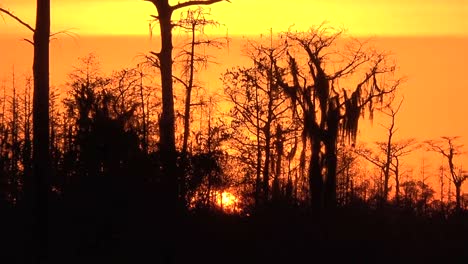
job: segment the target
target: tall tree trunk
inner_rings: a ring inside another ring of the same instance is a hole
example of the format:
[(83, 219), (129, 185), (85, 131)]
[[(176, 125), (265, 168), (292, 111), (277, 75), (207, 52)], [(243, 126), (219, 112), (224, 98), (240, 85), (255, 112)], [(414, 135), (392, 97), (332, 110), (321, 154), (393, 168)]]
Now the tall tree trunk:
[[(260, 107), (259, 102), (258, 87), (255, 87), (255, 101), (256, 119), (255, 117), (256, 123), (256, 131), (257, 147), (256, 145), (257, 151), (256, 177), (255, 202), (255, 206), (259, 206), (261, 201), (262, 182), (262, 175), (261, 171), (262, 165), (262, 152), (260, 136), (261, 132), (260, 123)], [(265, 198), (264, 195), (262, 198)]]
[(174, 209), (178, 206), (179, 195), (176, 162), (175, 133), (175, 124), (174, 107), (172, 73), (172, 66), (173, 62), (172, 55), (173, 48), (172, 39), (172, 25), (171, 21), (172, 9), (167, 1), (156, 1), (155, 3), (157, 8), (161, 35), (161, 50), (159, 54), (162, 92), (162, 114), (159, 122), (160, 132), (160, 149), (163, 167), (163, 173), (170, 197), (168, 197), (170, 200), (168, 205)]
[(339, 115), (340, 115), (338, 107), (339, 103), (335, 98), (331, 98), (329, 101), (328, 113), (326, 122), (327, 124), (327, 132), (325, 140), (325, 149), (327, 174), (325, 188), (325, 204), (326, 208), (330, 209), (336, 207), (336, 195), (337, 161), (337, 150), (336, 146), (338, 137), (339, 123)]
[(27, 186), (30, 181), (31, 177), (32, 167), (31, 153), (32, 149), (31, 134), (31, 126), (30, 122), (31, 114), (31, 83), (29, 79), (25, 87), (24, 97), (24, 108), (23, 117), (24, 121), (23, 128), (24, 141), (22, 149), (22, 153), (23, 175), (23, 180), (26, 185)]
[(257, 130), (257, 147), (256, 145), (257, 151), (256, 173), (255, 188), (255, 193), (254, 197), (255, 201), (255, 205), (257, 208), (260, 204), (262, 187), (261, 186), (261, 175), (262, 157), (262, 153), (260, 143), (260, 137), (258, 129)]
[(311, 156), (309, 162), (309, 186), (311, 202), (311, 208), (317, 211), (322, 209), (323, 205), (323, 181), (321, 172), (320, 159), (320, 151), (321, 143), (318, 138), (310, 137), (311, 147), (312, 145), (312, 151)]
[[(274, 177), (273, 181), (272, 196), (272, 200), (274, 201), (278, 201), (280, 197), (280, 188), (279, 177), (281, 176), (282, 158), (282, 157), (284, 153), (284, 148), (283, 141), (284, 141), (282, 129), (280, 125), (278, 123), (276, 131), (276, 143), (275, 141), (276, 149), (276, 160)], [(286, 188), (286, 195), (285, 195), (288, 200), (288, 202), (291, 198), (291, 189), (292, 185), (290, 176), (289, 178), (288, 176), (288, 180)]]
[(32, 195), (32, 211), (34, 220), (33, 227), (33, 254), (36, 263), (43, 263), (46, 261), (47, 249), (47, 225), (48, 203), (50, 166), (49, 149), (49, 47), (50, 25), (50, 0), (37, 0), (36, 26), (34, 34), (34, 58), (33, 67), (34, 83), (33, 106), (33, 172)]
[(399, 170), (399, 161), (398, 157), (395, 157), (396, 164), (394, 173), (395, 175), (395, 200), (397, 205), (399, 205), (400, 201), (400, 187)]
[(460, 212), (461, 210), (461, 183), (459, 184), (460, 183), (455, 183), (456, 191), (456, 212)]
[(145, 98), (144, 94), (143, 79), (143, 70), (139, 67), (139, 72), (140, 82), (139, 86), (140, 90), (140, 95), (142, 114), (142, 130), (143, 135), (142, 144), (143, 152), (148, 155), (148, 135), (146, 109)]
[(333, 209), (336, 205), (336, 179), (337, 165), (336, 144), (336, 140), (331, 139), (327, 143), (325, 148), (326, 156), (326, 165), (327, 171), (325, 184), (324, 197), (325, 207), (328, 209)]
[(190, 116), (191, 100), (191, 96), (193, 85), (194, 76), (195, 44), (195, 29), (196, 25), (193, 23), (191, 30), (191, 46), (189, 62), (189, 77), (186, 89), (185, 99), (184, 120), (184, 131), (183, 140), (182, 153), (185, 155), (187, 152), (188, 144), (188, 140), (190, 133)]
[(170, 200), (166, 204), (169, 210), (174, 210), (181, 205), (180, 193), (178, 184), (181, 180), (183, 175), (177, 167), (177, 156), (175, 144), (175, 121), (173, 91), (173, 78), (172, 69), (173, 61), (172, 54), (173, 50), (172, 37), (172, 26), (171, 18), (173, 11), (182, 8), (197, 5), (210, 5), (223, 0), (192, 1), (180, 2), (173, 6), (169, 5), (169, 0), (147, 0), (154, 4), (158, 12), (157, 18), (160, 24), (161, 44), (161, 49), (158, 55), (160, 66), (162, 93), (162, 113), (159, 121), (160, 133), (160, 142), (161, 161), (163, 169), (164, 182), (166, 182), (169, 197), (166, 197)]
[(184, 208), (187, 204), (186, 197), (187, 190), (185, 182), (186, 182), (185, 169), (188, 165), (188, 141), (190, 134), (190, 119), (191, 101), (191, 97), (193, 86), (194, 77), (195, 57), (195, 50), (196, 24), (192, 24), (191, 31), (191, 38), (189, 60), (189, 73), (188, 82), (186, 86), (185, 102), (184, 111), (184, 129), (182, 149), (182, 162), (184, 169), (184, 173), (181, 173), (180, 178), (179, 184), (180, 188), (180, 196), (184, 204)]
[(269, 199), (269, 188), (270, 168), (271, 164), (270, 160), (271, 156), (271, 136), (270, 121), (267, 121), (267, 123), (264, 129), (265, 137), (265, 161), (263, 165), (263, 194), (264, 202), (267, 202)]
[(18, 108), (16, 88), (15, 79), (15, 73), (13, 68), (12, 80), (13, 78), (12, 85), (12, 100), (11, 105), (12, 109), (11, 131), (12, 136), (11, 139), (11, 160), (10, 177), (12, 186), (11, 191), (12, 198), (17, 201), (19, 192), (18, 186), (19, 180), (19, 173), (18, 162), (20, 158), (20, 152), (18, 137), (19, 127), (18, 120)]
[(388, 200), (389, 187), (390, 169), (391, 164), (392, 160), (392, 140), (394, 131), (395, 119), (393, 116), (392, 121), (390, 127), (388, 130), (389, 131), (386, 149), (386, 159), (384, 169), (383, 171), (384, 175), (384, 180), (383, 193), (382, 202), (387, 202)]
[(383, 193), (383, 197), (381, 197), (382, 201), (383, 202), (387, 202), (388, 198), (389, 188), (389, 171), (387, 165), (385, 165), (383, 173), (384, 178)]

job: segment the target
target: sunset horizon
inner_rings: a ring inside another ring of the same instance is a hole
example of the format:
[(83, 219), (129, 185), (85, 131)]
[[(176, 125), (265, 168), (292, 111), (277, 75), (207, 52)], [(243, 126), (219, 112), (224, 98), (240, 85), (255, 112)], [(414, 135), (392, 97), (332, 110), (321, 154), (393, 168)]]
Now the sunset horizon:
[(146, 258), (156, 263), (221, 262), (300, 263), (303, 259), (337, 261), (432, 261), (436, 256), (448, 261), (467, 260), (468, 174), (468, 0), (384, 0), (380, 1), (238, 0), (40, 0), (36, 25), (36, 0), (7, 0), (0, 2), (0, 214), (0, 230), (5, 230), (6, 256), (19, 263), (71, 262), (134, 263)]

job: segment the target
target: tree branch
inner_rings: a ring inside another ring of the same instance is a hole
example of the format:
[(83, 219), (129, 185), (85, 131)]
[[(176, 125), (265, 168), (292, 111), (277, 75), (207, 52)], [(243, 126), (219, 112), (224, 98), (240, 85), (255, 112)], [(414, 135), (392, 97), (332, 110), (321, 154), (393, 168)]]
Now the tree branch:
[[(173, 11), (178, 9), (190, 6), (199, 5), (210, 5), (219, 2), (223, 1), (225, 0), (205, 0), (207, 1), (200, 0), (196, 0), (198, 1), (190, 1), (179, 3), (171, 7), (171, 8)], [(226, 0), (225, 1), (230, 2), (230, 0)]]
[(18, 17), (13, 14), (7, 10), (3, 8), (0, 8), (0, 12), (3, 13), (4, 13), (12, 18), (30, 30), (34, 33), (35, 31), (35, 29), (25, 22)]

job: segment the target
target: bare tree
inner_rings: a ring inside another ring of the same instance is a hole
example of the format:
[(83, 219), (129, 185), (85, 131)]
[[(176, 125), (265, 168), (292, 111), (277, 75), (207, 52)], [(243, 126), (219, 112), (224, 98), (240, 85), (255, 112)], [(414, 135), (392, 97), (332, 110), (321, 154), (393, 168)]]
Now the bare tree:
[(190, 35), (190, 40), (181, 47), (180, 53), (176, 55), (175, 62), (181, 59), (182, 65), (181, 77), (173, 77), (185, 87), (185, 95), (183, 121), (184, 131), (183, 135), (182, 154), (187, 153), (188, 149), (188, 144), (190, 133), (190, 114), (192, 103), (192, 91), (197, 87), (196, 82), (196, 75), (200, 68), (204, 68), (207, 67), (210, 60), (210, 56), (206, 54), (202, 54), (196, 50), (202, 47), (209, 47), (220, 48), (224, 45), (222, 42), (216, 39), (210, 39), (206, 37), (204, 31), (207, 26), (217, 27), (220, 24), (214, 20), (208, 19), (210, 13), (202, 8), (200, 7), (197, 9), (190, 9), (185, 13), (181, 15), (181, 19), (174, 24)]
[(457, 145), (455, 141), (460, 137), (449, 137), (445, 136), (438, 140), (433, 140), (425, 141), (429, 149), (438, 153), (442, 155), (447, 160), (449, 169), (450, 176), (449, 178), (455, 187), (456, 195), (456, 210), (459, 211), (461, 210), (461, 188), (464, 182), (464, 181), (468, 179), (468, 174), (455, 164), (455, 157), (462, 154), (462, 149), (463, 145)]
[(227, 72), (224, 76), (224, 89), (228, 99), (234, 105), (229, 116), (233, 119), (232, 123), (234, 147), (240, 152), (244, 164), (250, 164), (256, 175), (255, 184), (255, 201), (257, 206), (261, 202), (268, 202), (270, 198), (270, 180), (273, 174), (273, 193), (275, 200), (278, 200), (280, 192), (280, 174), (282, 174), (282, 156), (285, 156), (285, 144), (287, 150), (290, 146), (291, 135), (296, 129), (292, 115), (292, 108), (286, 95), (278, 84), (275, 68), (278, 63), (286, 54), (285, 44), (274, 45), (270, 43), (270, 47), (266, 47), (260, 43), (251, 43), (247, 47), (249, 55), (254, 65), (248, 68), (238, 68)]
[(382, 113), (386, 115), (390, 118), (390, 124), (386, 127), (387, 133), (387, 141), (375, 142), (377, 153), (368, 148), (357, 148), (355, 151), (362, 157), (380, 169), (383, 177), (382, 186), (382, 190), (380, 190), (380, 195), (383, 202), (388, 201), (388, 195), (390, 190), (389, 181), (392, 173), (395, 179), (395, 199), (398, 204), (400, 196), (400, 176), (401, 158), (409, 154), (417, 148), (416, 141), (415, 139), (406, 139), (395, 141), (394, 137), (398, 129), (396, 126), (396, 117), (401, 107), (403, 101), (402, 99), (396, 108), (389, 106), (387, 110), (383, 110)]
[(160, 127), (160, 151), (164, 153), (162, 162), (164, 175), (169, 178), (166, 179), (173, 194), (173, 200), (174, 206), (177, 206), (179, 195), (177, 179), (174, 175), (177, 175), (176, 168), (175, 126), (174, 102), (173, 93), (173, 73), (172, 69), (173, 63), (172, 51), (173, 53), (172, 32), (173, 26), (172, 19), (172, 15), (174, 11), (187, 7), (198, 5), (210, 5), (224, 0), (198, 0), (179, 2), (174, 5), (170, 5), (169, 0), (147, 0), (153, 3), (157, 10), (158, 15), (153, 17), (158, 20), (160, 26), (161, 46), (160, 52), (156, 54), (159, 60), (160, 71), (161, 75), (162, 97), (162, 111), (159, 125)]
[(28, 41), (34, 45), (33, 73), (34, 79), (33, 104), (33, 177), (30, 189), (31, 194), (30, 199), (32, 203), (33, 213), (35, 221), (33, 225), (33, 240), (37, 245), (34, 250), (35, 261), (40, 262), (45, 258), (47, 241), (47, 219), (49, 184), (50, 161), (49, 154), (49, 48), (50, 26), (50, 0), (37, 0), (36, 13), (36, 24), (35, 29), (31, 26), (5, 9), (0, 8), (0, 12), (5, 13), (33, 32), (33, 41)]
[[(209, 19), (210, 13), (201, 7), (194, 9), (190, 9), (186, 12), (181, 14), (181, 18), (175, 22), (174, 26), (180, 29), (189, 35), (189, 40), (181, 46), (179, 51), (174, 58), (174, 64), (182, 66), (177, 76), (175, 75), (172, 77), (181, 84), (185, 90), (185, 96), (183, 114), (183, 133), (181, 153), (182, 157), (181, 167), (187, 172), (188, 159), (190, 154), (188, 149), (191, 132), (191, 111), (194, 106), (206, 103), (201, 101), (194, 103), (192, 101), (192, 95), (194, 91), (196, 92), (201, 88), (197, 83), (197, 75), (201, 69), (206, 68), (210, 62), (210, 55), (200, 52), (199, 49), (208, 47), (215, 48), (221, 48), (224, 44), (216, 39), (211, 39), (204, 33), (207, 26), (215, 27), (220, 24), (214, 20)], [(179, 196), (183, 203), (187, 205), (186, 197), (187, 191), (186, 173), (180, 173), (178, 181), (179, 189)]]

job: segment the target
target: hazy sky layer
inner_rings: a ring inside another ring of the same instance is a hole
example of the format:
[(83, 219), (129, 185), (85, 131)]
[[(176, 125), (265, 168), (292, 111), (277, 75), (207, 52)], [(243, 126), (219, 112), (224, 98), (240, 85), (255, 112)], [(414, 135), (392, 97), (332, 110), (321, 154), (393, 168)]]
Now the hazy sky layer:
[[(228, 29), (230, 34), (259, 34), (268, 32), (271, 27), (276, 31), (287, 30), (289, 26), (295, 25), (295, 29), (301, 30), (320, 23), (326, 20), (333, 25), (345, 27), (354, 35), (468, 35), (468, 0), (361, 0), (292, 0), (288, 1), (278, 0), (232, 0), (231, 3), (219, 3), (210, 7), (215, 19), (224, 24), (218, 31), (224, 34)], [(53, 31), (69, 29), (81, 35), (118, 34), (126, 35), (131, 34), (148, 34), (150, 14), (156, 14), (154, 6), (149, 2), (141, 0), (52, 0)], [(35, 0), (3, 0), (0, 6), (10, 9), (33, 25)], [(21, 33), (16, 24), (9, 19), (5, 18), (0, 23), (0, 33)]]

